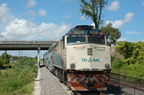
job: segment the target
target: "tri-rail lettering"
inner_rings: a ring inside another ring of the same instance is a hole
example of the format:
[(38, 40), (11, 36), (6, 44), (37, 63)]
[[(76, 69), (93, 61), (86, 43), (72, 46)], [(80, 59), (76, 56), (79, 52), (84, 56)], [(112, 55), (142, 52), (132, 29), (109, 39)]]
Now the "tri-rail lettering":
[(82, 58), (82, 62), (100, 62), (100, 60), (98, 59), (92, 58), (86, 59), (88, 58)]

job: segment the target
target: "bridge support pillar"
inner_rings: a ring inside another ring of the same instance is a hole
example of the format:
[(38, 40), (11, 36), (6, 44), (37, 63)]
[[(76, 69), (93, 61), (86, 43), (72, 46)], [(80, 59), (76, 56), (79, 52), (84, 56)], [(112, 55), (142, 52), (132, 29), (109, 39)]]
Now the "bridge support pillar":
[(37, 66), (38, 64), (38, 68), (40, 68), (40, 47), (38, 47), (38, 56), (37, 57), (38, 61)]

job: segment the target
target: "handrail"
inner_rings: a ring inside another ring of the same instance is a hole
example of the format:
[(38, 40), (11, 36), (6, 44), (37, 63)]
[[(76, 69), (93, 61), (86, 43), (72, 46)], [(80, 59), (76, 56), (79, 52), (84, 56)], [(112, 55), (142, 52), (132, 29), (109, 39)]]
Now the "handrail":
[[(117, 74), (118, 73), (110, 73), (110, 83), (114, 85), (117, 84), (120, 86), (118, 87), (124, 87), (128, 88), (126, 87), (133, 89), (133, 94), (135, 95), (137, 93), (136, 90), (139, 91), (141, 92), (139, 93), (143, 93), (144, 91), (144, 79), (137, 78), (129, 76)], [(120, 89), (119, 91), (121, 91)]]
[(0, 41), (0, 44), (47, 44), (56, 43), (58, 41)]
[(115, 73), (109, 73), (111, 74), (121, 76), (131, 78), (140, 80), (144, 80), (144, 79), (137, 78), (129, 76), (119, 74)]

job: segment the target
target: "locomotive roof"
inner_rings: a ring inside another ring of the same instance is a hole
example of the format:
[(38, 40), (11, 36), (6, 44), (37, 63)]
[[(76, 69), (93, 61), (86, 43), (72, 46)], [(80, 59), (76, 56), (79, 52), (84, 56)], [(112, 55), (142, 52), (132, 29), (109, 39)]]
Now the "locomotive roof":
[(101, 35), (102, 36), (103, 35), (104, 37), (104, 33), (99, 29), (96, 29), (92, 27), (94, 26), (84, 25), (77, 25), (77, 26), (69, 30), (65, 35), (65, 36), (72, 35)]

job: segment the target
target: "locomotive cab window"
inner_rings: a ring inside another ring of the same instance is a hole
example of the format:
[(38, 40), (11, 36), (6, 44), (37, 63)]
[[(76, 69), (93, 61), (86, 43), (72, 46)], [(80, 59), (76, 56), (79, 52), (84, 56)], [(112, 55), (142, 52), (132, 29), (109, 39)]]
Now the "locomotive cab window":
[(67, 42), (68, 44), (81, 43), (86, 42), (86, 37), (84, 36), (71, 36), (67, 38)]
[(88, 43), (92, 43), (101, 44), (105, 44), (105, 40), (104, 36), (88, 36)]

